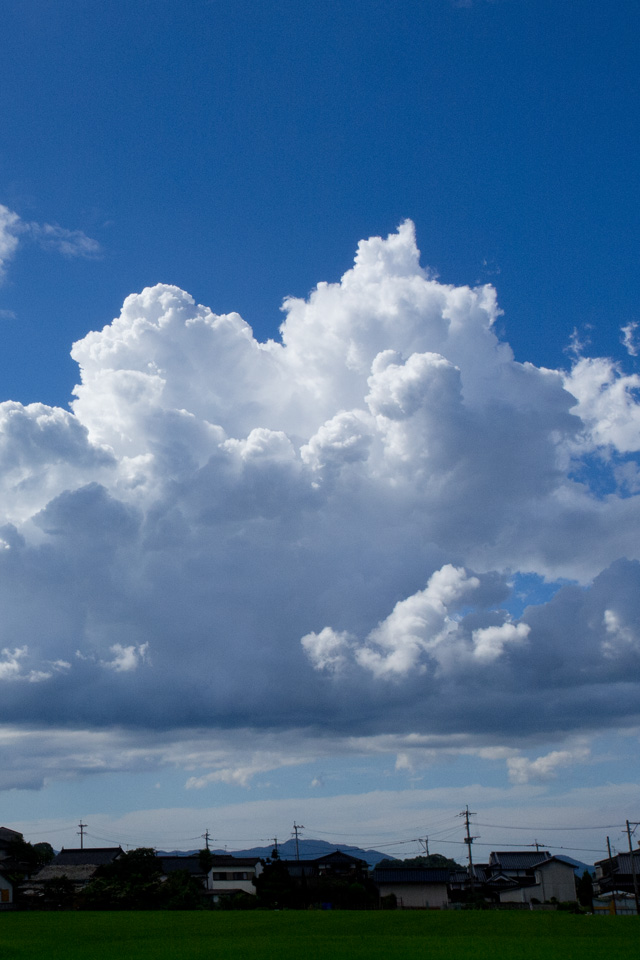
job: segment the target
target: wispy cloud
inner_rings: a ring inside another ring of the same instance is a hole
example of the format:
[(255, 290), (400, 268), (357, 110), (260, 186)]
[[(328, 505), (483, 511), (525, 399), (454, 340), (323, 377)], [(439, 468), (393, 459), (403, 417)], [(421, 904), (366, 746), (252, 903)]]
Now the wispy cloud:
[(0, 281), (4, 278), (6, 271), (6, 264), (11, 260), (14, 255), (18, 245), (18, 238), (17, 233), (21, 222), (19, 216), (0, 203)]
[(542, 783), (556, 778), (562, 770), (577, 763), (583, 763), (589, 760), (590, 754), (589, 747), (585, 744), (578, 744), (571, 749), (561, 750), (556, 750), (532, 760), (525, 757), (512, 757), (507, 759), (510, 781), (515, 784)]
[(634, 357), (640, 353), (640, 335), (638, 322), (634, 321), (621, 328), (622, 335), (622, 342), (629, 354)]
[(58, 225), (31, 223), (24, 224), (25, 231), (43, 249), (57, 252), (68, 258), (76, 258), (95, 259), (101, 256), (102, 252), (100, 244), (80, 230), (69, 230)]
[(102, 254), (102, 249), (99, 243), (80, 230), (70, 230), (55, 224), (26, 222), (4, 205), (0, 204), (0, 281), (5, 277), (8, 262), (14, 257), (20, 244), (29, 242), (33, 242), (43, 249), (55, 252), (69, 258), (98, 259)]

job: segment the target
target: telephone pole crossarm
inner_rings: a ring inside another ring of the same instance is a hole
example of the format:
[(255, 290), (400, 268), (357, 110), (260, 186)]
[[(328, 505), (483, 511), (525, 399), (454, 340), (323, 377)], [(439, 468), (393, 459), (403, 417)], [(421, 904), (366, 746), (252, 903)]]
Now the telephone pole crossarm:
[(83, 849), (84, 834), (87, 824), (82, 823), (82, 820), (78, 825), (79, 827), (78, 835), (80, 836), (80, 849)]
[(293, 833), (295, 837), (296, 855), (296, 861), (300, 861), (299, 848), (299, 831), (304, 829), (304, 825), (298, 825), (294, 820), (293, 829)]

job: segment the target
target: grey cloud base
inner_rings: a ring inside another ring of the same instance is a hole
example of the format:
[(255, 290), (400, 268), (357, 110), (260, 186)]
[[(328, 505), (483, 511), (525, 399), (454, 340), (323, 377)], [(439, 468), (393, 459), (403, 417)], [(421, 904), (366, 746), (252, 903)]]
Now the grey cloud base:
[[(286, 301), (281, 342), (258, 343), (238, 314), (218, 316), (175, 287), (160, 285), (127, 298), (120, 317), (73, 346), (81, 377), (70, 412), (41, 405), (0, 404), (0, 483), (2, 487), (0, 717), (3, 723), (171, 731), (181, 728), (297, 730), (337, 738), (408, 734), (469, 737), (506, 744), (637, 721), (640, 688), (639, 413), (634, 392), (640, 384), (607, 359), (577, 359), (569, 372), (519, 364), (493, 330), (498, 310), (494, 289), (441, 285), (421, 267), (410, 222), (389, 238), (361, 242), (354, 266), (338, 284), (319, 284), (307, 300)], [(547, 604), (528, 607), (517, 620), (504, 609), (516, 571), (568, 581)], [(589, 488), (592, 463), (598, 462), (598, 487)], [(601, 496), (603, 472), (608, 478), (608, 495)]]

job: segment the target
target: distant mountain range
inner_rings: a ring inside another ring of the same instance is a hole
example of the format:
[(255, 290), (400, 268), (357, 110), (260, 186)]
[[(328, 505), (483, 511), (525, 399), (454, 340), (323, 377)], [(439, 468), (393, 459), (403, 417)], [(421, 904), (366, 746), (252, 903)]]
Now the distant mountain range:
[(596, 874), (594, 866), (564, 855), (557, 855), (559, 859), (572, 864), (577, 877), (582, 877), (585, 870), (589, 872), (592, 875)]
[[(306, 839), (299, 839), (298, 844), (300, 860), (311, 860), (339, 850), (350, 855), (365, 860), (371, 868), (388, 855), (375, 850), (366, 850), (350, 845), (330, 843), (322, 840)], [(271, 856), (274, 847), (274, 843), (264, 846), (258, 846), (242, 850), (227, 851), (223, 849), (211, 849), (212, 854), (229, 854), (239, 857), (255, 857), (266, 858)], [(278, 853), (282, 859), (296, 859), (296, 843), (293, 838), (278, 844)], [(159, 855), (185, 856), (197, 854), (199, 850), (183, 851), (175, 850), (173, 851), (157, 851)]]

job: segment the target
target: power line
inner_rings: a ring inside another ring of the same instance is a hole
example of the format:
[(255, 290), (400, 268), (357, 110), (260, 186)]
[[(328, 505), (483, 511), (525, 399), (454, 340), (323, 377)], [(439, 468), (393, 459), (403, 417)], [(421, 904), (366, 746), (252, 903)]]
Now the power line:
[[(552, 849), (557, 850), (571, 850), (581, 852), (603, 853), (603, 849), (582, 848), (570, 847), (562, 845), (553, 845)], [(536, 844), (524, 844), (500, 843), (500, 848), (512, 848), (521, 849), (525, 846), (533, 846)], [(477, 846), (493, 847), (495, 849), (497, 843), (479, 842)], [(451, 844), (464, 845), (466, 846), (466, 840), (459, 841), (451, 840), (446, 842)]]
[(538, 825), (534, 826), (530, 825), (526, 826), (502, 824), (498, 825), (478, 822), (477, 825), (479, 826), (495, 828), (503, 830), (514, 829), (520, 829), (530, 831), (534, 830), (557, 831), (603, 830), (608, 829), (618, 829), (625, 830), (625, 824), (590, 826), (550, 827)]

